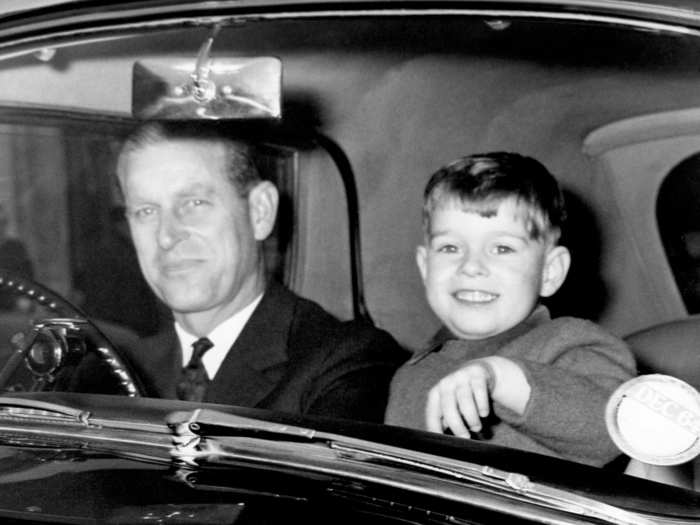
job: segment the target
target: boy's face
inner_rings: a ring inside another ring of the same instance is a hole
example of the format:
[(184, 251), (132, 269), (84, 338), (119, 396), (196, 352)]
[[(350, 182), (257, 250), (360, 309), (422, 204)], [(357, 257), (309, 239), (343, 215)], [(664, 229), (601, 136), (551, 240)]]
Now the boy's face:
[(553, 294), (563, 282), (569, 267), (569, 254), (565, 247), (551, 245), (543, 240), (532, 240), (526, 228), (524, 211), (514, 198), (502, 201), (493, 215), (483, 216), (474, 211), (464, 211), (461, 203), (457, 200), (444, 203), (433, 212), (427, 245), (417, 247), (417, 262), (426, 290), (427, 298), (433, 310), (452, 333), (461, 339), (480, 339), (492, 336), (510, 329), (529, 316), (535, 307), (539, 297)]

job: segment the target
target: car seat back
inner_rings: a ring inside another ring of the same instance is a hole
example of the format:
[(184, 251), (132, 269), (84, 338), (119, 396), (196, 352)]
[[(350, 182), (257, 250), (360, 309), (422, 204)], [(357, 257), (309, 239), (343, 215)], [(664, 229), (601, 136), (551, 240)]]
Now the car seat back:
[(674, 376), (688, 383), (700, 391), (700, 316), (662, 323), (633, 333), (624, 338), (637, 358), (639, 374), (658, 373)]

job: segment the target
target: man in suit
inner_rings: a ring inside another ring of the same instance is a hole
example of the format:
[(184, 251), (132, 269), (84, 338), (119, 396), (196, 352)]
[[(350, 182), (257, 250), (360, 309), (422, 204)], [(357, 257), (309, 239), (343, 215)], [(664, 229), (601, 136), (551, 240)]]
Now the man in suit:
[(365, 322), (341, 322), (315, 304), (266, 279), (261, 243), (274, 229), (279, 195), (273, 183), (261, 179), (253, 160), (251, 145), (223, 135), (216, 123), (152, 122), (143, 125), (126, 141), (116, 168), (133, 241), (143, 275), (157, 296), (172, 310), (174, 322), (166, 331), (143, 341), (131, 359), (149, 395), (265, 408), (296, 413), (382, 421), (390, 379), (405, 355), (390, 335)]

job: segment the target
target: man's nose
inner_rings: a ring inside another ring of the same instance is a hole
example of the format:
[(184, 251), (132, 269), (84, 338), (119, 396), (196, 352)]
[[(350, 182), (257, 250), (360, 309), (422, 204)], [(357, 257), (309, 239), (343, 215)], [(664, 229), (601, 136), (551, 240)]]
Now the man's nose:
[(161, 215), (158, 227), (157, 236), (159, 247), (164, 250), (172, 249), (175, 246), (182, 240), (188, 237), (188, 233), (181, 220), (176, 214), (169, 212), (164, 212)]
[(465, 274), (471, 276), (480, 276), (488, 274), (488, 267), (483, 255), (477, 251), (469, 251), (463, 256), (460, 267), (460, 271)]

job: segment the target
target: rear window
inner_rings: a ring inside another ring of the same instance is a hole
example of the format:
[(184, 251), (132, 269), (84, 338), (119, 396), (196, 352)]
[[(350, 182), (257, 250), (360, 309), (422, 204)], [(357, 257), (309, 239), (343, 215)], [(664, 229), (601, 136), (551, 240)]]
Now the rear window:
[(668, 174), (661, 185), (657, 201), (657, 219), (663, 246), (676, 282), (684, 303), (690, 314), (700, 313), (700, 152), (687, 158), (674, 167)]

